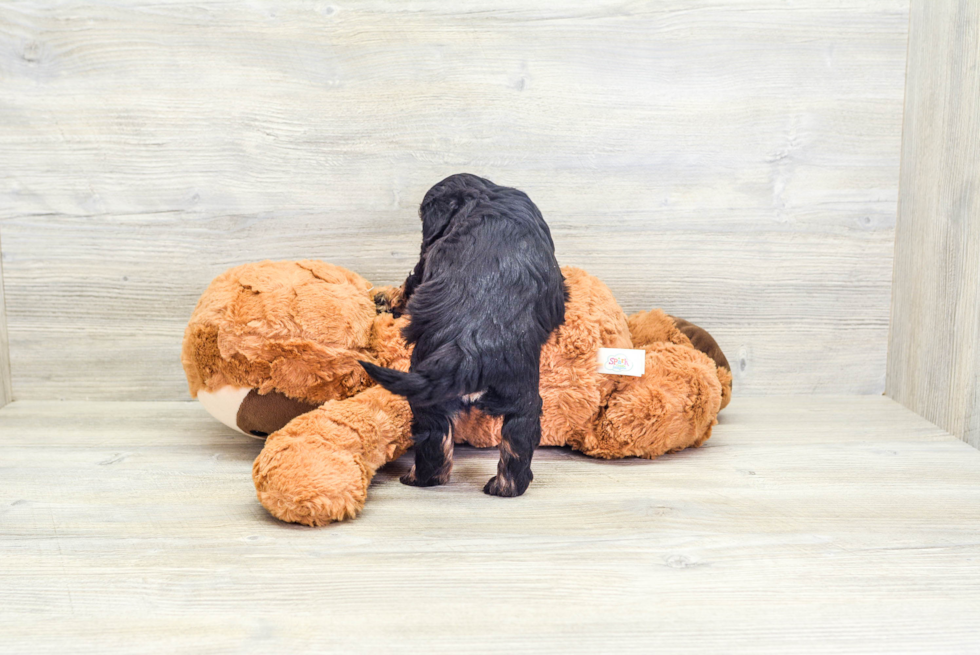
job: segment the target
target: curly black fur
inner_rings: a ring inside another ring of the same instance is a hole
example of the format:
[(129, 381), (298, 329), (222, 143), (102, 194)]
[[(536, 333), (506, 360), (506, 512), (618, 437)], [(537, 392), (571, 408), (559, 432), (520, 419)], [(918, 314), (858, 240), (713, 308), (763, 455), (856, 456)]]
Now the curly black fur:
[(539, 364), (541, 348), (553, 330), (563, 323), (566, 287), (554, 254), (553, 238), (539, 210), (525, 193), (470, 174), (457, 174), (444, 179), (427, 192), (420, 208), (423, 236), (420, 259), (403, 286), (402, 307), (394, 308), (411, 316), (403, 335), (414, 347), (409, 374), (362, 362), (366, 370), (380, 385), (408, 399), (413, 412), (412, 432), (416, 447), (416, 465), (402, 482), (423, 486), (446, 483), (451, 465), (451, 441), (447, 443), (452, 417), (470, 404), (489, 414), (504, 417), (498, 474), (483, 489), (492, 495), (515, 496), (523, 493), (533, 477), (530, 468), (531, 457), (540, 440)]

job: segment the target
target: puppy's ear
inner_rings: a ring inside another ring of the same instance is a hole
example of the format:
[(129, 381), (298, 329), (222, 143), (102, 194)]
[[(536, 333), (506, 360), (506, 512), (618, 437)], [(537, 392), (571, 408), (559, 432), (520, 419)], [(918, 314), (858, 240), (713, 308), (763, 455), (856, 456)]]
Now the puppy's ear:
[(464, 199), (455, 194), (443, 194), (435, 197), (422, 204), (419, 211), (422, 222), (423, 236), (422, 250), (425, 250), (444, 234), (453, 217), (457, 214)]
[(420, 208), (420, 214), (423, 225), (423, 241), (422, 248), (423, 252), (446, 233), (455, 218), (467, 215), (477, 203), (479, 196), (477, 192), (466, 190), (438, 197), (429, 203), (424, 203)]
[(426, 194), (420, 207), (419, 212), (423, 225), (423, 252), (433, 243), (443, 236), (456, 216), (467, 212), (492, 183), (474, 175), (464, 173), (450, 176), (433, 186)]

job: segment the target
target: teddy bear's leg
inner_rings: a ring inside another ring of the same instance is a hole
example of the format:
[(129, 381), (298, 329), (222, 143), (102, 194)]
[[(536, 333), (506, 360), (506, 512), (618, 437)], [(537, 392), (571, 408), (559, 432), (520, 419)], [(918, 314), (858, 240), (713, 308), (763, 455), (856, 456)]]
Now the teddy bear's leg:
[(646, 371), (642, 377), (623, 377), (601, 414), (594, 437), (579, 448), (588, 455), (605, 458), (635, 456), (653, 459), (665, 453), (699, 445), (709, 438), (721, 405), (722, 387), (714, 361), (703, 353), (688, 346), (661, 342), (646, 346)]
[(628, 317), (628, 324), (634, 348), (641, 348), (663, 342), (691, 346), (707, 355), (715, 362), (717, 375), (723, 387), (721, 409), (729, 404), (732, 393), (732, 375), (729, 363), (720, 347), (707, 330), (686, 320), (669, 315), (658, 308), (645, 312), (639, 312)]
[(722, 384), (723, 392), (721, 408), (726, 407), (730, 402), (732, 390), (732, 377), (730, 364), (720, 347), (708, 331), (703, 328), (684, 319), (668, 315), (680, 332), (686, 336), (694, 347), (704, 353), (714, 361), (716, 365), (719, 379)]
[(409, 472), (400, 478), (402, 483), (413, 486), (436, 486), (448, 483), (452, 467), (454, 446), (451, 423), (451, 417), (459, 411), (458, 403), (429, 406), (412, 406), (412, 421), (411, 430), (415, 448), (415, 463)]
[(401, 455), (411, 444), (409, 425), (411, 418), (407, 401), (379, 387), (372, 387), (348, 399), (330, 402), (289, 422), (285, 427), (269, 436), (265, 446), (253, 465), (253, 479), (260, 502), (274, 516), (284, 521), (316, 526), (353, 517), (363, 508), (371, 478), (379, 467)]

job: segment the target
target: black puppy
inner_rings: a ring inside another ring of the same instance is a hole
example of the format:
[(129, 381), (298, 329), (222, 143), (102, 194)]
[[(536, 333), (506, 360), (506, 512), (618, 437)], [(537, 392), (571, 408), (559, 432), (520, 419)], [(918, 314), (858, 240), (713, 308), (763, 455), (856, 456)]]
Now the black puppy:
[(525, 193), (470, 174), (457, 174), (444, 179), (427, 192), (420, 207), (423, 235), (420, 259), (402, 289), (402, 299), (394, 311), (404, 310), (411, 318), (403, 333), (407, 342), (414, 345), (409, 374), (361, 362), (370, 376), (387, 389), (407, 398), (413, 413), (412, 432), (415, 448), (415, 467), (400, 480), (408, 485), (429, 486), (447, 483), (452, 465), (451, 419), (470, 404), (490, 415), (503, 417), (498, 473), (483, 487), (486, 493), (499, 496), (520, 496), (532, 480), (530, 462), (541, 435), (540, 421), (539, 366), (541, 349), (551, 332), (563, 323), (566, 291), (548, 226), (536, 206)]

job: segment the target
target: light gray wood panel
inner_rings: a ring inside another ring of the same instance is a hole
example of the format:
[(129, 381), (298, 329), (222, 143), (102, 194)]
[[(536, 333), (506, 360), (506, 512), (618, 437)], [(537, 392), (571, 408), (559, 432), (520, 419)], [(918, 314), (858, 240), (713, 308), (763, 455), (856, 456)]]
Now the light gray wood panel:
[[(79, 219), (12, 220), (4, 224), (11, 306), (18, 309), (11, 326), (12, 364), (19, 396), (105, 399), (186, 398), (186, 388), (179, 362), (180, 340), (186, 321), (207, 281), (232, 264), (266, 258), (319, 257), (366, 274), (376, 283), (399, 283), (414, 263), (418, 237), (416, 221), (400, 232), (374, 227), (371, 214), (347, 227), (324, 226), (320, 216), (126, 219), (95, 221)], [(620, 240), (598, 239), (584, 231), (570, 232), (558, 243), (561, 262), (583, 264), (608, 283), (628, 313), (658, 306), (706, 326), (717, 338), (733, 363), (739, 393), (778, 393), (783, 390), (873, 392), (882, 381), (866, 372), (882, 371), (886, 345), (881, 317), (888, 313), (888, 268), (866, 271), (867, 257), (888, 260), (891, 240), (879, 232), (868, 232), (864, 238), (816, 233), (803, 238), (794, 233), (730, 234), (713, 229), (704, 231), (633, 231), (627, 238), (653, 244), (646, 259), (624, 266)], [(235, 252), (212, 253), (214, 243), (236, 244)], [(816, 305), (833, 308), (831, 315), (813, 315)], [(761, 246), (769, 253), (762, 261), (750, 251)], [(692, 252), (700, 253), (697, 262), (688, 261)], [(864, 276), (859, 295), (855, 279)], [(841, 380), (842, 369), (854, 375)]]
[(899, 216), (896, 240), (892, 316), (887, 385), (887, 394), (980, 449), (980, 234), (980, 4), (971, 0), (913, 1), (912, 6)]
[(177, 399), (185, 394), (177, 357), (181, 327), (208, 280), (227, 266), (256, 259), (315, 257), (349, 266), (380, 284), (400, 281), (412, 263), (419, 239), (416, 206), (427, 187), (448, 174), (465, 169), (528, 190), (550, 221), (562, 263), (582, 266), (606, 280), (629, 311), (660, 306), (708, 327), (736, 365), (737, 393), (879, 393), (884, 379), (907, 23), (907, 0), (846, 2), (750, 0), (708, 6), (686, 0), (652, 3), (503, 3), (486, 12), (483, 4), (409, 1), (396, 3), (147, 3), (71, 5), (9, 4), (0, 17), (0, 64), (7, 92), (0, 106), (0, 165), (17, 171), (0, 181), (0, 222), (4, 228), (13, 380), (18, 398)]
[[(0, 256), (0, 408), (12, 401), (12, 382), (10, 369), (9, 348), (9, 341), (7, 325), (2, 256)], [(2, 255), (2, 239), (0, 239), (0, 255)]]
[(292, 526), (270, 519), (254, 498), (249, 468), (261, 445), (218, 424), (196, 403), (16, 402), (0, 411), (0, 548), (5, 553), (0, 575), (0, 631), (10, 652), (388, 652), (585, 652), (920, 653), (973, 651), (980, 638), (975, 616), (980, 607), (980, 454), (889, 398), (869, 396), (735, 398), (706, 446), (654, 460), (598, 461), (564, 449), (540, 449), (535, 457), (535, 482), (522, 499), (484, 497), (479, 488), (495, 468), (496, 452), (459, 447), (451, 484), (419, 490), (398, 483), (405, 459), (382, 469), (360, 519), (319, 529)]

